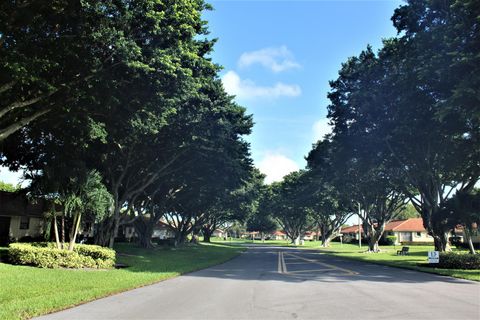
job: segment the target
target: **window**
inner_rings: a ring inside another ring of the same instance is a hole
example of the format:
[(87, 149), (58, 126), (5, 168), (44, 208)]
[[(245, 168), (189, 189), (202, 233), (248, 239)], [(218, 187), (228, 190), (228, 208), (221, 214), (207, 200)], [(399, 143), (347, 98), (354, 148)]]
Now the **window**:
[(29, 217), (21, 217), (20, 222), (20, 228), (21, 230), (25, 230), (29, 229)]
[(421, 232), (416, 232), (416, 237), (421, 237)]

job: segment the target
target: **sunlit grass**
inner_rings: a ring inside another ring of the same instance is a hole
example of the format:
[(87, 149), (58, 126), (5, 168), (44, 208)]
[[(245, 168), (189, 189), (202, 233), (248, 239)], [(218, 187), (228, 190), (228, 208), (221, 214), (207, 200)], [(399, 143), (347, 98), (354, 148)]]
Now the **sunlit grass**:
[(109, 270), (85, 270), (45, 269), (23, 266), (17, 266), (0, 263), (0, 319), (23, 319), (76, 305), (118, 292), (153, 283), (223, 262), (232, 258), (242, 252), (241, 248), (216, 244), (189, 246), (179, 248), (162, 248), (150, 250), (136, 248), (130, 245), (119, 245), (117, 249), (119, 253), (117, 262), (128, 265), (127, 269)]

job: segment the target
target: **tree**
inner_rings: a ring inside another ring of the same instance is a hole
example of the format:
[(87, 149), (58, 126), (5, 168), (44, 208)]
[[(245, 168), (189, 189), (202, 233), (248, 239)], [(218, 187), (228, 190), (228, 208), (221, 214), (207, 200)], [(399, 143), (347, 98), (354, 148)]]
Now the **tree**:
[[(86, 174), (85, 181), (78, 181), (78, 178), (71, 181), (71, 188), (68, 194), (63, 195), (63, 202), (65, 214), (73, 218), (73, 224), (70, 235), (70, 242), (68, 248), (71, 252), (73, 249), (81, 222), (82, 215), (89, 214), (99, 220), (108, 213), (112, 204), (112, 198), (103, 183), (101, 177), (98, 172), (91, 171)], [(56, 240), (58, 245), (58, 233), (56, 233)], [(57, 228), (55, 221), (55, 229)]]
[[(129, 66), (133, 68), (140, 66), (140, 42), (149, 40), (140, 31), (146, 25), (139, 22), (147, 19), (139, 19), (146, 9), (150, 11), (164, 9), (168, 2), (141, 1), (134, 4), (120, 1), (108, 1), (101, 3), (94, 1), (62, 1), (53, 6), (49, 3), (22, 1), (3, 1), (0, 5), (0, 73), (0, 142), (29, 124), (63, 113), (78, 113), (83, 111), (76, 102), (86, 95), (100, 83), (100, 77), (118, 67)], [(162, 36), (168, 38), (167, 33), (157, 24), (157, 32), (162, 30)], [(172, 28), (173, 32), (182, 32), (182, 28)]]
[(470, 253), (475, 254), (475, 249), (472, 240), (472, 235), (476, 232), (478, 232), (478, 227), (480, 224), (480, 190), (475, 188), (472, 192), (468, 193), (461, 192), (456, 194), (446, 202), (441, 214), (443, 219), (446, 219), (449, 226), (453, 229), (460, 225), (463, 227), (465, 239), (469, 247)]
[[(436, 249), (441, 251), (448, 250), (447, 231), (448, 227), (441, 218), (441, 209), (449, 198), (456, 192), (470, 192), (478, 181), (480, 169), (479, 143), (480, 113), (478, 100), (479, 66), (478, 47), (480, 40), (476, 18), (480, 12), (480, 7), (473, 1), (409, 1), (409, 3), (396, 10), (392, 19), (399, 32), (403, 32), (402, 41), (408, 44), (405, 54), (401, 54), (402, 62), (394, 67), (405, 72), (396, 84), (405, 94), (399, 95), (395, 116), (397, 124), (393, 130), (387, 134), (387, 142), (400, 167), (404, 169), (407, 184), (415, 189), (419, 196), (410, 196), (410, 200), (422, 216), (426, 228), (434, 238)], [(412, 139), (416, 139), (416, 143), (411, 143)]]
[(250, 217), (250, 218), (247, 222), (246, 226), (246, 230), (252, 232), (259, 232), (261, 237), (261, 239), (263, 242), (265, 238), (265, 234), (271, 233), (277, 229), (277, 224), (273, 218), (271, 216), (263, 214), (257, 214)]
[[(212, 193), (221, 192), (228, 181), (240, 181), (241, 170), (251, 165), (247, 143), (240, 137), (251, 132), (252, 120), (224, 91), (217, 74), (220, 68), (207, 57), (215, 41), (201, 38), (207, 35), (206, 23), (201, 18), (201, 11), (210, 7), (201, 1), (158, 1), (144, 0), (133, 3), (117, 1), (100, 3), (85, 1), (73, 4), (67, 1), (54, 10), (40, 5), (27, 8), (41, 24), (30, 27), (46, 50), (36, 53), (49, 61), (48, 69), (44, 74), (32, 67), (43, 65), (38, 63), (24, 70), (21, 76), (34, 76), (34, 80), (22, 86), (11, 79), (0, 79), (6, 83), (15, 82), (15, 86), (3, 87), (6, 101), (28, 101), (24, 89), (45, 84), (45, 88), (31, 91), (43, 98), (23, 109), (6, 113), (0, 124), (8, 126), (20, 118), (38, 110), (48, 110), (48, 116), (32, 122), (11, 134), (2, 142), (2, 161), (14, 170), (23, 167), (33, 172), (39, 172), (62, 161), (72, 166), (78, 159), (87, 169), (99, 171), (113, 199), (111, 213), (97, 226), (96, 243), (112, 246), (122, 219), (129, 221), (139, 216), (146, 216), (148, 209), (141, 207), (155, 198), (164, 199), (166, 194), (151, 197), (157, 193), (168, 192), (173, 188), (191, 196), (197, 191), (202, 193), (201, 203), (185, 197), (167, 210), (160, 201), (154, 205), (156, 217), (148, 223), (154, 223), (159, 215), (158, 211), (171, 210), (184, 213), (187, 206), (195, 218), (199, 215), (200, 205), (204, 209)], [(25, 51), (25, 44), (32, 40), (25, 35), (10, 25), (8, 31), (21, 33), (15, 40), (6, 32), (0, 31), (2, 45), (11, 42), (6, 62)], [(5, 13), (13, 12), (12, 21), (5, 15), (7, 23), (33, 24), (31, 20), (22, 21), (16, 13), (16, 3), (7, 3)], [(51, 24), (54, 30), (58, 25), (59, 34), (44, 34)], [(193, 173), (192, 180), (178, 172)], [(65, 19), (66, 24), (58, 23), (57, 19)], [(66, 70), (63, 78), (59, 78), (62, 69)], [(218, 183), (218, 189), (212, 181), (214, 177)], [(73, 80), (69, 79), (70, 72), (75, 75)], [(180, 199), (182, 194), (176, 194), (174, 199)], [(202, 187), (202, 179), (209, 182)], [(27, 58), (23, 62), (35, 61)]]
[(409, 202), (404, 207), (400, 209), (400, 211), (396, 217), (395, 218), (399, 220), (404, 220), (414, 218), (420, 218), (420, 215), (413, 205)]
[(283, 229), (292, 243), (298, 243), (299, 240), (311, 223), (310, 216), (309, 217), (310, 210), (303, 201), (306, 197), (302, 193), (303, 177), (305, 173), (304, 171), (300, 171), (296, 172), (293, 172), (285, 176), (282, 182), (276, 182), (271, 185), (271, 193), (262, 200), (269, 202), (268, 209), (273, 217), (276, 219)]
[[(259, 226), (259, 221), (248, 220), (250, 217), (256, 213), (263, 186), (264, 175), (259, 172), (258, 169), (253, 169), (249, 176), (248, 180), (244, 181), (241, 186), (236, 189), (221, 194), (212, 206), (208, 209), (203, 218), (204, 222), (201, 229), (204, 238), (204, 242), (210, 242), (210, 238), (213, 232), (220, 226), (225, 226), (237, 222), (246, 222), (247, 220), (255, 225)], [(252, 230), (267, 232), (267, 228), (260, 230)]]
[[(376, 56), (369, 48), (343, 65), (339, 78), (331, 83), (332, 89), (329, 97), (332, 102), (330, 107), (329, 116), (335, 126), (334, 133), (338, 140), (343, 136), (352, 138), (357, 137), (366, 142), (358, 144), (363, 149), (373, 146), (373, 158), (381, 159), (380, 165), (381, 172), (393, 173), (392, 187), (392, 191), (405, 194), (422, 216), (425, 227), (433, 238), (437, 249), (443, 251), (447, 249), (447, 227), (439, 217), (440, 209), (445, 201), (457, 190), (469, 190), (478, 179), (478, 153), (471, 150), (471, 137), (476, 135), (468, 126), (469, 122), (460, 117), (440, 118), (441, 110), (446, 110), (441, 102), (445, 91), (436, 84), (432, 85), (426, 77), (420, 75), (422, 68), (429, 64), (428, 57), (418, 51), (423, 44), (408, 38), (385, 40), (384, 46)], [(373, 177), (371, 172), (367, 177)]]
[(10, 183), (5, 183), (7, 182), (0, 181), (0, 191), (11, 192), (15, 192), (21, 189), (21, 185), (19, 184), (16, 185), (16, 186)]

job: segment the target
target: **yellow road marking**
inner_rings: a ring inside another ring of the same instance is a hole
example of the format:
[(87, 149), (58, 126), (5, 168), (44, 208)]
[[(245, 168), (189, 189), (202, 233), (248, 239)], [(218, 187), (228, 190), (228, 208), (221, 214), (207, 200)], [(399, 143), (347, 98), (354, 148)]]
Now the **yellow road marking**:
[(301, 260), (316, 264), (321, 265), (328, 268), (336, 270), (340, 270), (340, 271), (344, 272), (349, 275), (357, 275), (358, 273), (356, 272), (329, 264), (317, 261), (317, 260), (308, 259), (291, 253), (287, 253), (287, 255), (294, 257)]
[(283, 251), (282, 253), (282, 265), (283, 271), (284, 273), (288, 273), (288, 272), (285, 261)]
[(284, 255), (282, 251), (279, 251), (278, 254), (278, 273), (288, 273), (287, 270), (287, 268), (285, 262)]
[(278, 273), (282, 273), (282, 269), (281, 258), (281, 251), (279, 251), (278, 254)]
[(331, 271), (334, 269), (329, 268), (327, 269), (321, 269), (305, 270), (291, 271), (288, 273), (292, 274), (305, 273), (312, 272), (310, 273), (316, 272)]

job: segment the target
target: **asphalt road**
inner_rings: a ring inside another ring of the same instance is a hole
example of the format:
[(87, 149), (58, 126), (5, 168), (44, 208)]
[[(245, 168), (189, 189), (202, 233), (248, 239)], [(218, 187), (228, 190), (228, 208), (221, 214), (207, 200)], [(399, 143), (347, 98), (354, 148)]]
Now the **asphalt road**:
[(480, 284), (475, 282), (342, 259), (314, 252), (284, 248), (262, 247), (251, 247), (248, 251), (227, 263), (165, 281), (98, 300), (67, 310), (42, 317), (37, 319), (319, 319), (480, 319)]

